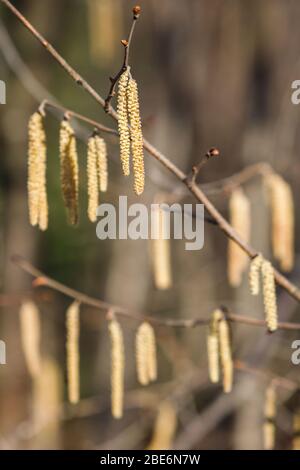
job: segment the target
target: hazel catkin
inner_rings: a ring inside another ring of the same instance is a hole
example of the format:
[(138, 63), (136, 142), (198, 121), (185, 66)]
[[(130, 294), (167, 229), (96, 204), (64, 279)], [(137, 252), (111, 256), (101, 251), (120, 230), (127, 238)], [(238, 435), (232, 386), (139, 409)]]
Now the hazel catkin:
[(117, 419), (120, 419), (123, 415), (124, 387), (124, 369), (125, 363), (124, 346), (124, 342), (122, 330), (120, 325), (117, 320), (114, 319), (109, 321), (109, 329), (111, 345), (111, 408), (112, 416)]
[(121, 76), (119, 80), (118, 89), (117, 111), (118, 115), (118, 127), (120, 143), (120, 156), (122, 168), (123, 172), (126, 176), (130, 174), (130, 134), (129, 130), (128, 109), (128, 105), (127, 90), (129, 79), (129, 73), (128, 68)]
[(80, 306), (78, 302), (74, 301), (68, 308), (66, 314), (66, 324), (67, 338), (66, 343), (67, 365), (68, 391), (68, 396), (70, 403), (75, 404), (79, 402), (80, 394), (79, 363), (80, 359), (79, 348), (80, 321), (79, 316), (80, 310)]
[(139, 327), (136, 334), (136, 362), (137, 374), (138, 380), (140, 384), (145, 385), (149, 384), (149, 382), (156, 380), (157, 376), (157, 370), (156, 347), (155, 333), (153, 327), (149, 323), (145, 321)]

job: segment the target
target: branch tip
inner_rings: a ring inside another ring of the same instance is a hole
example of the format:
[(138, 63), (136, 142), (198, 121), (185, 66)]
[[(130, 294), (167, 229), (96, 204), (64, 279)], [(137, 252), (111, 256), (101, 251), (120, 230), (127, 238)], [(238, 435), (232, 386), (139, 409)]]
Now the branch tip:
[(206, 154), (206, 155), (208, 158), (213, 157), (219, 157), (220, 155), (220, 150), (214, 147), (210, 149), (209, 149), (207, 153)]
[(136, 20), (139, 16), (141, 12), (141, 7), (139, 5), (135, 5), (137, 6), (134, 6), (133, 11), (132, 9), (134, 16), (134, 17)]

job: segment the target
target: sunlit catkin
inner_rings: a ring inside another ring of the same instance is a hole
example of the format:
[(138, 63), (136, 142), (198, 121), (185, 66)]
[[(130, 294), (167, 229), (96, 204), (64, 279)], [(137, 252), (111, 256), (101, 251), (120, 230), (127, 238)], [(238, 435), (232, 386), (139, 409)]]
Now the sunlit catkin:
[[(244, 192), (241, 188), (237, 188), (232, 192), (229, 204), (230, 222), (233, 227), (246, 243), (248, 242), (250, 237), (250, 223), (251, 218), (250, 207), (250, 203)], [(231, 286), (236, 287), (240, 285), (242, 280), (242, 275), (248, 264), (248, 256), (236, 243), (229, 239), (228, 246), (228, 279)]]
[(67, 209), (69, 222), (74, 225), (78, 223), (78, 195), (79, 179), (78, 160), (75, 135), (74, 131), (67, 119), (62, 119), (60, 131), (60, 162), (61, 184), (64, 202)]
[(275, 428), (276, 406), (276, 392), (275, 388), (271, 383), (266, 390), (265, 398), (264, 417), (263, 431), (264, 445), (264, 450), (270, 450), (274, 449), (275, 443)]
[(156, 346), (155, 333), (153, 327), (147, 322), (143, 322), (139, 327), (136, 336), (136, 364), (138, 381), (143, 385), (147, 385), (150, 382), (156, 380), (157, 376), (157, 369)]
[(176, 431), (177, 425), (177, 415), (176, 410), (173, 404), (169, 401), (163, 401), (159, 406), (154, 426), (153, 434), (150, 442), (147, 447), (147, 450), (166, 450), (171, 449)]
[(223, 381), (223, 389), (225, 393), (229, 393), (232, 389), (233, 377), (233, 364), (231, 347), (231, 343), (230, 330), (228, 322), (224, 314), (223, 317), (219, 322), (219, 333), (220, 355), (220, 359), (222, 367)]
[(128, 115), (128, 111), (127, 90), (129, 79), (129, 72), (127, 69), (121, 76), (119, 80), (118, 87), (117, 114), (118, 112), (118, 127), (120, 143), (120, 156), (122, 168), (124, 175), (130, 175), (130, 137)]
[(96, 135), (95, 138), (96, 149), (97, 155), (97, 162), (99, 181), (99, 188), (101, 192), (105, 192), (107, 191), (108, 181), (108, 175), (107, 152), (107, 147), (105, 142), (104, 139)]
[(97, 159), (96, 142), (96, 136), (91, 136), (88, 141), (87, 150), (87, 175), (88, 197), (88, 216), (91, 222), (95, 222), (97, 217), (96, 213), (99, 202), (99, 198), (98, 171)]
[(144, 163), (143, 140), (141, 121), (139, 105), (138, 90), (137, 83), (134, 79), (130, 78), (127, 90), (128, 102), (128, 110), (130, 122), (130, 126), (131, 146), (133, 163), (134, 183), (134, 190), (137, 195), (143, 194), (144, 189), (145, 178), (144, 171)]
[(272, 332), (276, 330), (278, 326), (277, 304), (276, 293), (276, 288), (274, 276), (274, 270), (272, 264), (268, 261), (263, 259), (262, 266), (263, 298), (264, 302), (265, 315), (267, 326), (269, 331)]
[(209, 330), (207, 338), (207, 346), (208, 364), (209, 376), (212, 383), (218, 383), (220, 375), (219, 360), (219, 322), (223, 315), (220, 310), (215, 310), (212, 315), (212, 317), (209, 326)]
[(279, 261), (280, 266), (283, 271), (289, 271), (293, 268), (294, 262), (294, 205), (292, 193), (290, 185), (280, 176), (276, 174), (271, 174), (265, 177), (265, 181), (269, 191), (272, 217), (272, 244), (274, 257)]
[(46, 187), (46, 137), (43, 124), (43, 117), (39, 112), (35, 112), (30, 118), (28, 125), (28, 182), (27, 184), (28, 192), (29, 219), (32, 226), (39, 225), (40, 230), (46, 230), (48, 226), (48, 205)]
[(292, 446), (293, 450), (300, 450), (300, 411), (298, 411), (294, 414), (293, 419), (293, 437)]
[(166, 218), (165, 212), (156, 204), (152, 211), (151, 218), (152, 216), (153, 227), (155, 227), (155, 237), (151, 239), (151, 254), (153, 271), (154, 281), (156, 288), (162, 290), (169, 289), (172, 285), (171, 256), (170, 240), (165, 236)]
[(259, 294), (260, 290), (260, 273), (263, 261), (263, 259), (261, 255), (257, 255), (256, 257), (251, 260), (250, 268), (249, 273), (249, 285), (251, 294), (255, 296)]
[(40, 371), (41, 356), (40, 349), (40, 320), (38, 308), (32, 301), (26, 300), (21, 305), (19, 314), (20, 320), (20, 325), (21, 341), (26, 364), (29, 372), (32, 378), (36, 377)]
[(79, 361), (80, 361), (79, 348), (80, 321), (79, 316), (79, 303), (75, 300), (68, 308), (66, 314), (66, 331), (67, 335), (66, 342), (67, 367), (68, 389), (68, 396), (70, 403), (74, 404), (78, 403), (80, 396)]
[(123, 415), (124, 386), (124, 368), (125, 364), (124, 347), (124, 342), (122, 330), (120, 325), (117, 320), (109, 320), (109, 329), (111, 345), (111, 410), (113, 418), (120, 419)]

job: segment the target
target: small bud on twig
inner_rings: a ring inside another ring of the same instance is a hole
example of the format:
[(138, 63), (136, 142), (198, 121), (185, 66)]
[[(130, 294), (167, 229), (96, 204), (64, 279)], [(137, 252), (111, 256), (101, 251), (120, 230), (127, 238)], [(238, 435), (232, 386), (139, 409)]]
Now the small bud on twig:
[(216, 157), (220, 156), (220, 151), (216, 148), (212, 147), (214, 148), (209, 149), (206, 155), (208, 158), (212, 157)]
[(140, 16), (141, 11), (141, 7), (138, 5), (136, 5), (133, 9), (133, 11), (132, 9), (135, 18), (138, 18), (139, 14)]
[(128, 41), (126, 39), (122, 39), (121, 42), (121, 44), (125, 47), (129, 46), (128, 45)]

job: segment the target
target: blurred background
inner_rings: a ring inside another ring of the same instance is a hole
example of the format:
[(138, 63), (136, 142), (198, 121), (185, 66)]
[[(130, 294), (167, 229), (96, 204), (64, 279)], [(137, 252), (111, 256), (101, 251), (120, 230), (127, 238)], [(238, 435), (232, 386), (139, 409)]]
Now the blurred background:
[[(110, 415), (110, 384), (109, 342), (105, 314), (87, 307), (82, 307), (80, 344), (81, 402), (73, 408), (67, 404), (65, 358), (65, 311), (71, 300), (46, 288), (32, 290), (32, 278), (10, 262), (11, 255), (19, 253), (53, 278), (85, 293), (128, 308), (162, 317), (181, 318), (206, 317), (221, 304), (240, 314), (263, 318), (262, 301), (249, 297), (246, 274), (239, 289), (231, 289), (227, 279), (227, 240), (219, 230), (208, 223), (205, 227), (205, 246), (201, 251), (185, 251), (183, 241), (172, 241), (173, 288), (161, 292), (154, 287), (148, 241), (99, 241), (86, 213), (86, 137), (91, 129), (81, 129), (78, 145), (80, 164), (80, 222), (77, 228), (68, 226), (60, 190), (58, 140), (59, 121), (49, 113), (46, 119), (48, 158), (48, 196), (50, 208), (50, 227), (44, 234), (29, 225), (26, 188), (27, 170), (27, 121), (43, 99), (48, 98), (110, 126), (116, 125), (82, 89), (78, 87), (12, 14), (0, 4), (0, 77), (7, 85), (6, 105), (1, 105), (0, 138), (1, 152), (0, 175), (1, 251), (0, 338), (7, 343), (7, 365), (0, 366), (0, 447), (4, 449), (140, 449), (161, 447), (195, 449), (261, 449), (265, 380), (244, 371), (236, 371), (234, 392), (225, 396), (220, 387), (208, 383), (205, 328), (183, 329), (157, 328), (159, 368), (158, 382), (146, 388), (138, 386), (134, 364), (134, 337), (137, 323), (128, 319), (120, 319), (126, 339), (126, 385), (124, 418), (117, 422)], [(139, 85), (144, 135), (183, 170), (187, 172), (212, 145), (219, 148), (222, 155), (205, 166), (199, 180), (209, 192), (211, 182), (224, 178), (254, 163), (267, 162), (291, 184), (296, 202), (299, 196), (300, 167), (299, 108), (291, 103), (291, 82), (300, 78), (300, 5), (298, 0), (251, 0), (187, 0), (140, 0), (142, 14), (137, 26), (130, 54), (131, 70)], [(13, 2), (58, 50), (104, 97), (108, 93), (109, 76), (118, 71), (124, 57), (120, 40), (128, 35), (134, 2), (127, 0), (14, 0)], [(297, 339), (297, 332), (278, 332), (272, 336), (266, 335), (265, 329), (233, 324), (234, 357), (252, 366), (297, 379), (298, 369), (290, 361), (292, 340)], [(18, 311), (21, 299), (30, 293), (41, 311), (44, 376), (36, 385), (28, 374), (22, 352)], [(243, 187), (251, 202), (252, 220), (251, 245), (271, 257), (269, 213), (260, 177), (255, 177)], [(123, 177), (120, 170), (118, 141), (108, 136), (109, 164), (109, 186), (101, 201), (117, 203), (119, 195), (128, 195), (130, 202), (136, 202), (131, 181)], [(179, 184), (152, 156), (146, 155), (146, 190), (140, 201), (149, 205), (158, 192), (173, 192)], [(279, 392), (276, 449), (291, 448), (292, 418), (297, 402), (295, 394), (283, 389)], [(279, 316), (283, 321), (296, 321), (299, 317), (299, 305), (278, 288)], [(224, 216), (228, 217), (228, 193), (211, 191), (211, 199)], [(300, 256), (289, 279), (300, 285)], [(299, 247), (297, 224), (296, 251)], [(300, 210), (295, 203), (297, 221)], [(186, 195), (185, 202), (194, 201)], [(57, 406), (55, 414), (50, 404)]]

